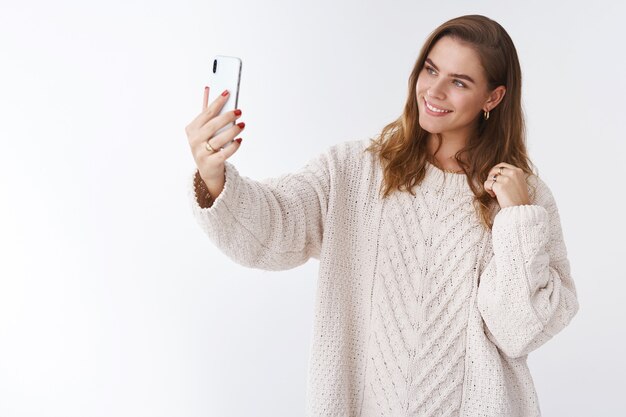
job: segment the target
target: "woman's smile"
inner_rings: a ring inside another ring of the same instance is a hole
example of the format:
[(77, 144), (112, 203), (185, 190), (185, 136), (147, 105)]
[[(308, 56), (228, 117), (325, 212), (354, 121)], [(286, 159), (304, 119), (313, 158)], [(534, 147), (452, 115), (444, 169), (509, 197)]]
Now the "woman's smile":
[(444, 116), (452, 112), (451, 110), (444, 109), (433, 105), (430, 103), (424, 98), (424, 102), (426, 111), (426, 113), (433, 116), (438, 117)]

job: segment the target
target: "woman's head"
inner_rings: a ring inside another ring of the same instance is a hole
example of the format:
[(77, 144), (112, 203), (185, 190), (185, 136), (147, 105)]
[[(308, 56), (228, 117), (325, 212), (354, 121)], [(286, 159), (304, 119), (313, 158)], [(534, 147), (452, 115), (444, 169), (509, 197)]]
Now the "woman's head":
[[(403, 114), (395, 121), (387, 125), (368, 150), (377, 154), (383, 164), (384, 174), (383, 197), (394, 191), (410, 190), (424, 178), (428, 161), (432, 159), (427, 147), (427, 140), (432, 136), (441, 140), (462, 138), (466, 146), (454, 156), (468, 177), (468, 184), (475, 195), (475, 202), (484, 225), (491, 228), (495, 202), (482, 186), (491, 168), (498, 163), (506, 162), (521, 168), (528, 174), (532, 174), (525, 144), (525, 129), (521, 103), (521, 72), (516, 50), (509, 34), (496, 22), (481, 15), (468, 15), (449, 20), (434, 30), (425, 41), (409, 79), (408, 95)], [(489, 111), (489, 119), (483, 117), (485, 111)]]
[[(512, 120), (517, 118), (516, 112), (521, 114), (521, 71), (515, 47), (507, 32), (496, 22), (483, 16), (472, 15), (456, 18), (446, 22), (433, 31), (426, 40), (408, 81), (411, 87), (407, 107), (412, 103), (416, 106), (421, 128), (431, 133), (443, 133), (447, 131), (466, 134), (467, 138), (489, 125), (500, 125), (503, 120)], [(451, 111), (438, 118), (428, 111), (425, 101)], [(483, 115), (486, 110), (490, 112), (489, 121), (484, 121)], [(471, 81), (459, 76), (469, 76)]]
[(468, 138), (477, 127), (483, 113), (493, 111), (506, 94), (506, 87), (500, 84), (494, 87), (488, 78), (475, 47), (452, 36), (442, 36), (432, 47), (426, 56), (425, 61), (418, 73), (415, 90), (420, 127), (432, 134), (441, 134), (445, 136)]

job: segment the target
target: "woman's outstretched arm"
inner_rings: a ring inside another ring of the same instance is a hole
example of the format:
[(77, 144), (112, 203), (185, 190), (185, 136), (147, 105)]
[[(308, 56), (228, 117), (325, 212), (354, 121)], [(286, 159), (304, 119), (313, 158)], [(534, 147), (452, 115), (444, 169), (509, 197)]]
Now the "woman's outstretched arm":
[[(241, 176), (233, 164), (227, 161), (241, 147), (241, 138), (234, 139), (245, 127), (244, 123), (233, 124), (242, 114), (240, 109), (220, 113), (229, 98), (229, 92), (225, 91), (209, 104), (208, 99), (209, 87), (205, 87), (202, 110), (185, 128), (191, 151), (197, 167), (189, 182), (189, 187), (194, 216), (216, 246), (233, 260), (245, 266), (270, 270), (287, 269), (300, 265), (312, 256), (319, 257), (332, 178), (334, 174), (333, 157), (334, 147), (310, 161), (298, 172), (260, 181)], [(221, 131), (228, 123), (233, 125)]]
[(296, 172), (258, 181), (241, 175), (232, 163), (225, 161), (225, 177), (224, 188), (215, 200), (205, 198), (206, 192), (201, 188), (202, 182), (197, 172), (193, 176), (190, 192), (194, 216), (211, 241), (225, 254), (239, 264), (250, 267), (271, 270), (289, 269), (304, 263), (311, 257), (318, 258), (321, 247), (332, 179), (336, 174), (333, 162), (334, 147), (311, 160), (302, 168)]

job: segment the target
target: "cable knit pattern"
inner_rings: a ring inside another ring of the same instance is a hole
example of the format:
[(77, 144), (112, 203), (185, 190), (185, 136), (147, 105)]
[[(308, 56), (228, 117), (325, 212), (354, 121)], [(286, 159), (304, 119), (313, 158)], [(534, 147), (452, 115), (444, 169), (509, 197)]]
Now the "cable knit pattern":
[(383, 210), (380, 267), (376, 274), (372, 320), (371, 352), (368, 359), (371, 370), (365, 387), (372, 393), (367, 398), (375, 403), (365, 405), (371, 414), (393, 416), (458, 416), (461, 402), (464, 371), (465, 341), (469, 303), (472, 287), (472, 278), (477, 268), (478, 256), (485, 233), (477, 221), (467, 221), (476, 215), (472, 210), (472, 192), (465, 188), (465, 175), (452, 175), (445, 180), (433, 166), (428, 166), (426, 183), (417, 189), (415, 197), (408, 193), (395, 193)]
[(492, 232), (482, 226), (472, 204), (473, 195), (463, 174), (448, 174), (429, 164), (424, 181), (410, 192), (397, 192), (382, 200), (378, 192), (383, 176), (378, 160), (364, 150), (370, 139), (341, 142), (314, 158), (297, 172), (259, 181), (242, 176), (227, 160), (225, 188), (209, 208), (200, 207), (191, 179), (189, 190), (194, 216), (217, 248), (236, 262), (247, 267), (275, 270), (294, 268), (312, 257), (320, 262), (308, 380), (307, 416), (460, 416), (465, 417), (540, 416), (540, 407), (526, 361), (528, 354), (566, 327), (578, 310), (575, 285), (571, 277), (556, 204), (548, 187), (536, 176), (531, 177), (531, 205), (504, 208), (497, 213)]

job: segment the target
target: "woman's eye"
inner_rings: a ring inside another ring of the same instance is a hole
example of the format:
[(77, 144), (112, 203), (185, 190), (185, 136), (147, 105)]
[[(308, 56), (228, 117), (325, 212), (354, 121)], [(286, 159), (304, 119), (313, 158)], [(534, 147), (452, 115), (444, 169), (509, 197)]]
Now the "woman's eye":
[(426, 69), (426, 71), (430, 74), (434, 74), (435, 72), (433, 68), (427, 66)]
[(456, 86), (461, 87), (465, 87), (465, 84), (457, 80), (455, 80), (453, 81)]

